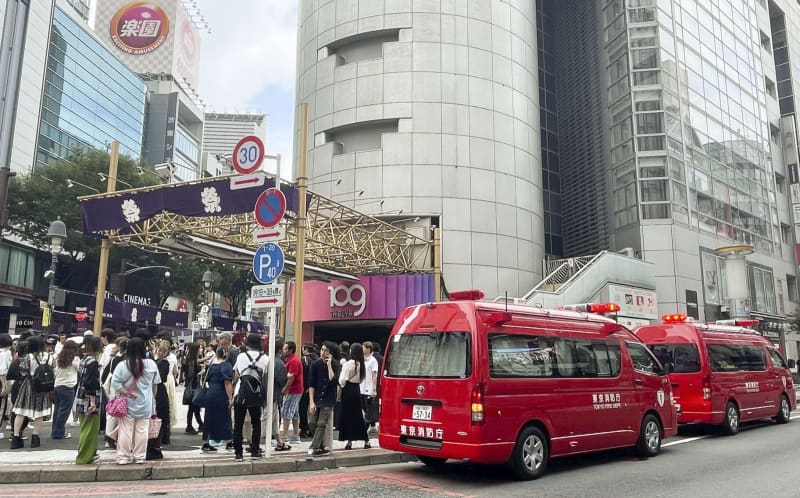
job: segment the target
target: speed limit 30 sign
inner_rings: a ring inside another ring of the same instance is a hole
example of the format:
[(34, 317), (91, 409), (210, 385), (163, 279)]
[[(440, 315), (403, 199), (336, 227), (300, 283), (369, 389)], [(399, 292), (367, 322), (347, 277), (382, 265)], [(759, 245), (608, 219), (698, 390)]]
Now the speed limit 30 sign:
[(261, 165), (263, 161), (265, 151), (263, 141), (256, 136), (251, 135), (243, 138), (238, 142), (234, 149), (232, 158), (234, 169), (239, 173), (243, 175), (254, 173)]

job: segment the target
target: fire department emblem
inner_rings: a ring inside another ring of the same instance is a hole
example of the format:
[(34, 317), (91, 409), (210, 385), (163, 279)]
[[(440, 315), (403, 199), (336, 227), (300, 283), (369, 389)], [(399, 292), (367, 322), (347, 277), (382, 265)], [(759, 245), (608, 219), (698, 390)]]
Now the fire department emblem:
[(660, 407), (664, 407), (665, 397), (665, 393), (663, 390), (659, 389), (657, 392), (657, 401)]
[(425, 389), (423, 385), (418, 385), (416, 389), (416, 391), (418, 395), (422, 395), (423, 394)]

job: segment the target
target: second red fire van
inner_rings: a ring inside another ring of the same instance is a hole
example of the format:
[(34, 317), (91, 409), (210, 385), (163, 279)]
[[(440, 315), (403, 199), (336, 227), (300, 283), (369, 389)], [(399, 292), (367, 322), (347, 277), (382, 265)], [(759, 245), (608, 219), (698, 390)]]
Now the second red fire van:
[[(484, 302), (480, 292), (451, 293), (451, 302), (423, 304), (406, 309), (399, 315), (390, 337), (383, 368), (379, 441), (383, 448), (415, 454), (425, 464), (436, 465), (451, 459), (493, 464), (506, 463), (518, 478), (531, 479), (542, 475), (550, 458), (621, 447), (636, 447), (642, 456), (654, 456), (660, 452), (662, 439), (677, 433), (677, 414), (672, 400), (670, 383), (657, 359), (632, 333), (614, 321), (595, 314)], [(584, 305), (584, 311), (597, 311), (597, 305)]]
[(781, 423), (789, 422), (796, 400), (791, 374), (780, 352), (764, 337), (754, 330), (741, 326), (749, 323), (726, 325), (689, 322), (684, 315), (666, 315), (663, 323), (638, 327), (633, 331), (652, 351), (668, 370), (676, 403), (679, 408), (679, 423), (705, 423), (720, 426), (726, 434), (737, 434), (741, 422), (766, 418), (772, 418)]

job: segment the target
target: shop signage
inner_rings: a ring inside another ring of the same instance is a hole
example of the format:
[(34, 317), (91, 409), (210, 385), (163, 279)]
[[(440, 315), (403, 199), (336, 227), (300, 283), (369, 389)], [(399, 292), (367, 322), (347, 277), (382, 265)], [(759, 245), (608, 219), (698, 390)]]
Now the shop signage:
[(159, 7), (147, 2), (133, 2), (121, 8), (111, 20), (110, 33), (112, 40), (116, 47), (125, 52), (132, 55), (139, 55), (151, 53), (160, 47), (167, 39), (170, 29), (170, 23), (167, 14)]

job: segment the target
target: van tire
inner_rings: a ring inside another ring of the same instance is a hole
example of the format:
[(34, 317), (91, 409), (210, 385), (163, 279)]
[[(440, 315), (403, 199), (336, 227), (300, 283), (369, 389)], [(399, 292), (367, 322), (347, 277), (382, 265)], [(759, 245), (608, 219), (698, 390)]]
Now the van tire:
[(442, 458), (433, 457), (417, 455), (418, 460), (427, 466), (434, 467), (439, 467), (445, 464), (446, 459)]
[(545, 435), (542, 430), (535, 426), (528, 426), (523, 429), (516, 440), (509, 463), (509, 467), (515, 477), (519, 480), (533, 480), (543, 475), (546, 469), (549, 458), (549, 444)]
[(725, 418), (722, 425), (722, 430), (725, 435), (735, 435), (739, 432), (740, 422), (740, 414), (737, 405), (732, 401), (728, 401), (725, 412)]
[(778, 414), (773, 418), (777, 423), (784, 424), (788, 423), (790, 421), (791, 405), (789, 398), (785, 394), (781, 394), (781, 399), (780, 406)]
[(661, 436), (662, 432), (662, 427), (657, 417), (649, 412), (643, 419), (641, 424), (640, 433), (636, 448), (638, 456), (642, 458), (648, 458), (657, 456), (660, 451), (662, 440)]

